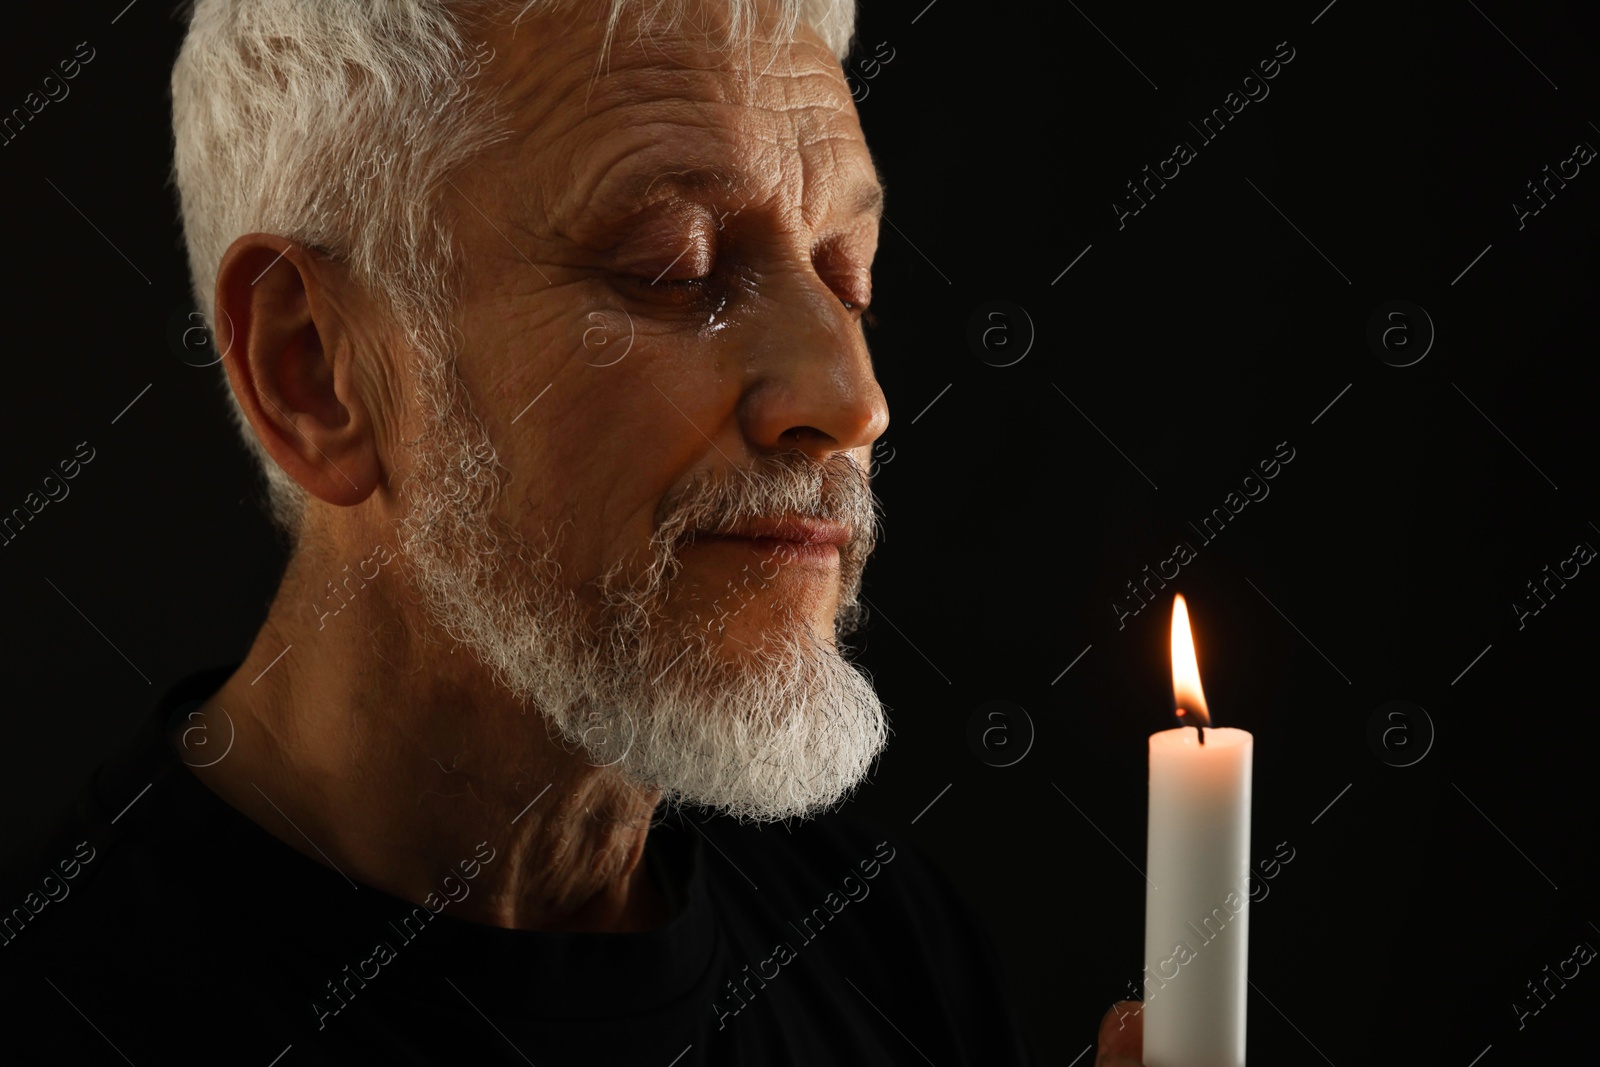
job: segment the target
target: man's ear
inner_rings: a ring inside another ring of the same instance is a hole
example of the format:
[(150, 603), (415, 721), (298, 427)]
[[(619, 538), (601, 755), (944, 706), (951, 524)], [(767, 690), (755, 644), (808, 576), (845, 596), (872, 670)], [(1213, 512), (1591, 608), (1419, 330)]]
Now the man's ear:
[(315, 497), (337, 506), (352, 506), (366, 499), (383, 478), (379, 439), (362, 389), (381, 368), (357, 374), (356, 359), (376, 355), (360, 342), (377, 335), (376, 323), (355, 320), (370, 307), (353, 292), (347, 276), (313, 249), (273, 234), (251, 233), (235, 239), (219, 265), (215, 294), (217, 343), (231, 358), (224, 360), (233, 392), (266, 451), (295, 481)]

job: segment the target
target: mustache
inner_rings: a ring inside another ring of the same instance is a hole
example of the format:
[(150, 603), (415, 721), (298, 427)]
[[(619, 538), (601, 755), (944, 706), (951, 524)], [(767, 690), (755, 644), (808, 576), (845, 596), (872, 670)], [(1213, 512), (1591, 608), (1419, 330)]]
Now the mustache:
[(743, 522), (763, 517), (798, 516), (841, 523), (851, 531), (850, 541), (840, 547), (841, 563), (849, 567), (863, 565), (881, 536), (882, 508), (862, 467), (850, 453), (834, 453), (819, 462), (801, 449), (760, 455), (747, 465), (724, 470), (702, 469), (665, 498), (658, 510), (651, 548), (665, 579), (675, 575), (678, 551), (697, 533), (722, 533)]

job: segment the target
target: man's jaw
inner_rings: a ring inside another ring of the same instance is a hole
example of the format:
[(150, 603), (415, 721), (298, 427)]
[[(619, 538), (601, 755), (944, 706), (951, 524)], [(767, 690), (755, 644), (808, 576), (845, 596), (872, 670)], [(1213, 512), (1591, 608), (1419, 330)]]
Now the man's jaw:
[[(459, 421), (427, 443), (437, 450), (412, 487), (416, 537), (408, 545), (428, 613), (467, 643), (497, 682), (538, 710), (562, 739), (582, 749), (592, 766), (607, 766), (631, 782), (660, 789), (669, 801), (704, 805), (744, 819), (767, 820), (807, 815), (838, 801), (863, 779), (888, 736), (884, 712), (869, 679), (818, 633), (814, 614), (799, 610), (790, 585), (764, 590), (745, 612), (744, 632), (762, 639), (719, 651), (710, 633), (684, 634), (668, 611), (675, 585), (686, 570), (678, 553), (709, 528), (717, 538), (773, 541), (792, 552), (815, 548), (837, 558), (826, 580), (853, 591), (870, 547), (871, 528), (805, 514), (815, 504), (861, 514), (861, 485), (828, 484), (821, 470), (779, 460), (791, 477), (762, 484), (702, 483), (661, 521), (642, 556), (617, 561), (593, 584), (601, 605), (594, 618), (579, 608), (551, 544), (537, 545), (518, 535), (486, 536), (498, 497), (493, 464), (476, 463), (477, 492), (465, 496), (444, 477), (463, 468), (458, 459), (482, 452)], [(768, 506), (781, 498), (789, 507), (758, 509), (754, 484)], [(849, 478), (860, 473), (829, 468)]]

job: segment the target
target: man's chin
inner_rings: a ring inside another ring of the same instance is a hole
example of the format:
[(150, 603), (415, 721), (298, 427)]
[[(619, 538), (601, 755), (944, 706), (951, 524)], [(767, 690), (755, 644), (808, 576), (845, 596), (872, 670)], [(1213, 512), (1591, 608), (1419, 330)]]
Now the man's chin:
[(810, 649), (808, 655), (837, 654), (832, 625), (820, 625), (812, 620), (789, 617), (764, 625), (754, 624), (756, 620), (748, 620), (746, 624), (721, 627), (691, 626), (683, 640), (686, 647), (691, 643), (701, 646), (731, 670), (756, 670), (760, 663), (775, 656), (786, 655), (798, 643)]
[[(614, 767), (626, 780), (660, 790), (669, 803), (687, 803), (718, 810), (746, 821), (769, 821), (814, 814), (843, 800), (864, 780), (887, 739), (886, 716), (869, 678), (806, 628), (805, 636), (764, 631), (760, 647), (741, 649), (741, 641), (710, 641), (689, 648), (637, 694), (632, 709), (607, 715), (604, 736), (591, 734), (590, 763)], [(731, 644), (738, 652), (720, 651), (717, 646)]]

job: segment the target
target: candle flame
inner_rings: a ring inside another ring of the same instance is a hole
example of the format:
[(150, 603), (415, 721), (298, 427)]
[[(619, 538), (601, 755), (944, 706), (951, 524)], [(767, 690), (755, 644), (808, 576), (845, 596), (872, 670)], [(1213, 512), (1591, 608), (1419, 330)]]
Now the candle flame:
[(1195, 647), (1185, 600), (1181, 594), (1175, 595), (1171, 631), (1171, 656), (1174, 694), (1177, 712), (1185, 726), (1209, 727), (1211, 724), (1199, 674)]

